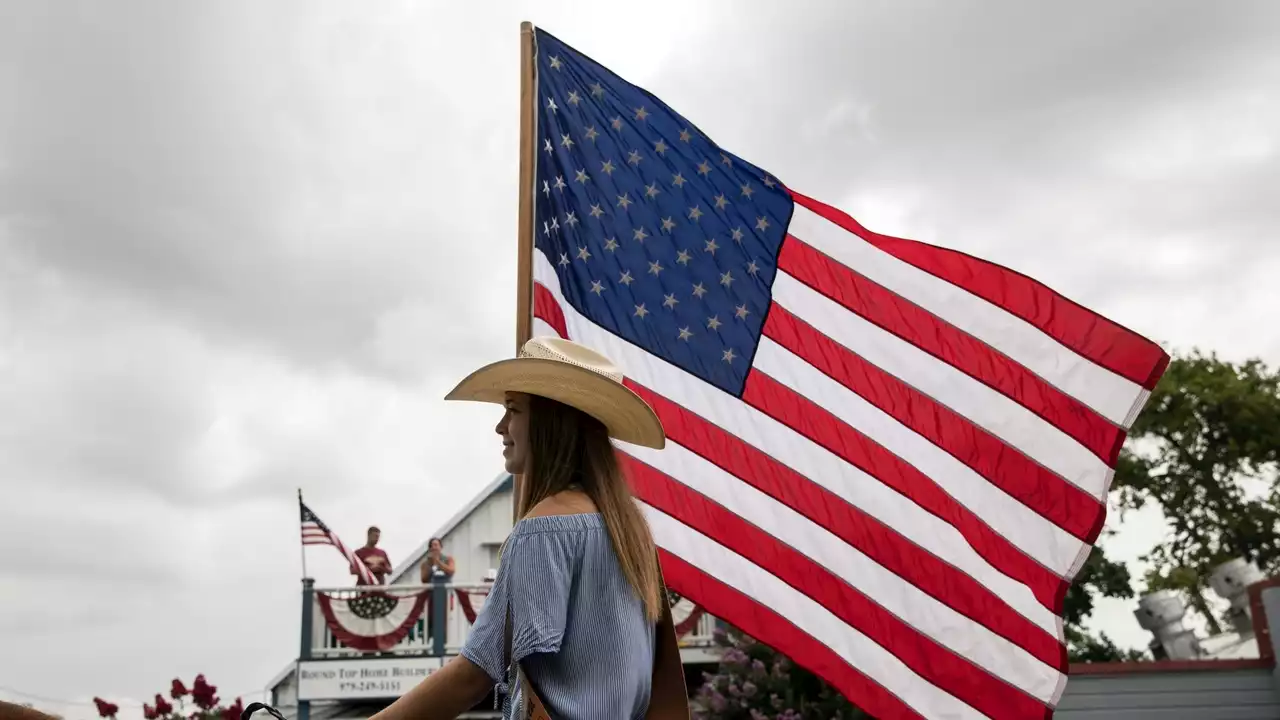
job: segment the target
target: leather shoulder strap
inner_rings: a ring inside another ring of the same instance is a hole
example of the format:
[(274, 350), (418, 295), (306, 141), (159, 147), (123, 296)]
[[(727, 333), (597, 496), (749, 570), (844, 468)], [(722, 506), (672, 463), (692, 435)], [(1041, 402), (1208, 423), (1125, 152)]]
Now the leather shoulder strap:
[(508, 597), (504, 625), (504, 642), (503, 663), (504, 667), (509, 667), (511, 662), (512, 650), (512, 613), (509, 599)]
[[(504, 625), (504, 643), (503, 666), (504, 670), (507, 674), (507, 695), (513, 702), (517, 688), (524, 689), (524, 681), (523, 674), (518, 666), (512, 668), (512, 616), (511, 603), (508, 597)], [(521, 707), (513, 707), (511, 717), (515, 720), (523, 720), (525, 716)], [(527, 691), (521, 693), (523, 703), (527, 695)]]
[(656, 629), (654, 665), (649, 708), (645, 716), (646, 720), (689, 720), (690, 716), (687, 687), (676, 633), (672, 616), (667, 588), (661, 574), (661, 564), (659, 560), (658, 568), (663, 610)]

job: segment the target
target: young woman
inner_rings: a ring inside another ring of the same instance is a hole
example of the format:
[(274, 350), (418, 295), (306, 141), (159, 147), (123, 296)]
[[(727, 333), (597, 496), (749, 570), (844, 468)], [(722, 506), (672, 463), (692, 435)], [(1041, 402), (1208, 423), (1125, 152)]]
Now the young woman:
[(485, 366), (462, 381), (445, 399), (501, 403), (506, 411), (495, 429), (502, 439), (506, 470), (522, 477), (516, 500), (518, 521), (502, 552), (498, 578), (459, 656), (376, 716), (374, 720), (422, 720), (453, 717), (474, 707), (494, 686), (504, 701), (504, 717), (522, 720), (541, 705), (554, 720), (688, 718), (687, 697), (653, 538), (629, 491), (610, 438), (654, 448), (665, 446), (663, 429), (651, 407), (621, 383), (622, 375), (607, 358), (570, 341), (537, 337), (524, 345), (519, 357)]

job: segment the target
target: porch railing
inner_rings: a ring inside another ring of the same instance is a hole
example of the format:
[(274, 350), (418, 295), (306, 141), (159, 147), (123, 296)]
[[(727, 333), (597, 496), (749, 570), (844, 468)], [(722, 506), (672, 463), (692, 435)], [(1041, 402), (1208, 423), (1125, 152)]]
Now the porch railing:
[[(461, 590), (471, 598), (472, 606), (478, 614), (482, 608), (482, 599), (487, 596), (490, 585), (483, 583), (441, 583), (423, 585), (413, 584), (362, 587), (314, 588), (304, 584), (304, 604), (310, 612), (304, 611), (304, 621), (310, 620), (310, 658), (360, 657), (383, 655), (456, 655), (465, 643), (471, 628), (457, 591)], [(405, 637), (392, 647), (382, 652), (367, 652), (345, 646), (331, 631), (319, 605), (318, 594), (324, 593), (337, 600), (351, 599), (368, 592), (389, 591), (397, 595), (408, 595), (425, 590), (432, 592), (431, 602), (412, 626)], [(718, 620), (704, 613), (691, 631), (680, 639), (682, 648), (710, 648), (713, 644), (713, 636)], [(443, 627), (443, 639), (435, 638), (437, 627)]]

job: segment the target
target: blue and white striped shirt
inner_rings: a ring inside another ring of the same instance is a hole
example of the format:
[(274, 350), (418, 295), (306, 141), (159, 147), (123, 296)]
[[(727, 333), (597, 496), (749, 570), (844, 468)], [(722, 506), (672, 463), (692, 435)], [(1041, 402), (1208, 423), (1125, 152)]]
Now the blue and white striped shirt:
[[(649, 704), (655, 648), (655, 625), (645, 617), (642, 602), (623, 575), (601, 515), (594, 513), (526, 518), (517, 524), (507, 542), (495, 584), (461, 652), (494, 679), (500, 692), (506, 692), (509, 669), (503, 667), (505, 619), (508, 600), (512, 611), (512, 662), (520, 662), (552, 716), (560, 720), (598, 720), (602, 718), (643, 718)], [(511, 709), (519, 701), (518, 694), (504, 705), (504, 717), (511, 718)]]

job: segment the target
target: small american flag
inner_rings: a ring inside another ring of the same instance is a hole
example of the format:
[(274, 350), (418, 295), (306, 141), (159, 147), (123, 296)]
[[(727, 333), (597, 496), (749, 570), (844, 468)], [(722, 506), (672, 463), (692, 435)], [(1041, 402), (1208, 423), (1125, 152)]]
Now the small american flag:
[(380, 584), (368, 568), (362, 559), (349, 550), (336, 534), (331, 530), (299, 498), (301, 521), (301, 537), (303, 545), (331, 545), (338, 549), (355, 569), (361, 585), (368, 586)]
[(587, 345), (619, 362), (630, 386), (654, 406), (669, 436), (662, 452), (622, 444), (635, 492), (653, 529), (671, 588), (814, 671), (867, 711), (880, 718), (1050, 718), (1068, 677), (1061, 615), (1064, 596), (1102, 527), (1108, 490), (1125, 433), (1169, 362), (1159, 346), (1013, 271), (955, 251), (874, 233), (834, 208), (789, 189), (770, 174), (722, 148), (656, 97), (628, 83), (545, 32), (537, 31), (534, 334), (559, 335)]

